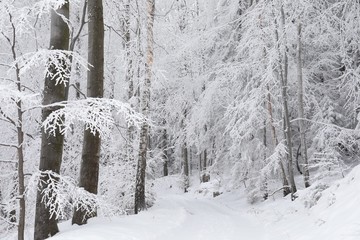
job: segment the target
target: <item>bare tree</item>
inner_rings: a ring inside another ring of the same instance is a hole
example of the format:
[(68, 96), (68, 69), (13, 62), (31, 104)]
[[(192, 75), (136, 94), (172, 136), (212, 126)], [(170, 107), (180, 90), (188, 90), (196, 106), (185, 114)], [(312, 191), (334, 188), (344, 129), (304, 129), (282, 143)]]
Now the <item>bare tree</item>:
[[(17, 138), (17, 146), (1, 144), (5, 147), (15, 147), (17, 151), (18, 160), (17, 165), (17, 175), (18, 195), (19, 205), (18, 224), (17, 222), (18, 230), (18, 240), (24, 240), (25, 220), (25, 210), (26, 206), (25, 201), (25, 197), (24, 164), (24, 156), (23, 145), (24, 141), (23, 118), (23, 104), (21, 99), (16, 99), (17, 114), (17, 118), (18, 119), (14, 120), (8, 116), (4, 117), (16, 128)], [(16, 62), (17, 58), (17, 53), (16, 49), (17, 47), (16, 28), (13, 21), (13, 16), (9, 11), (9, 20), (11, 27), (11, 36), (8, 36), (4, 33), (2, 33), (8, 43), (9, 43), (13, 60)], [(16, 85), (18, 91), (22, 93), (23, 89), (20, 73), (20, 68), (18, 63), (15, 63), (15, 67)], [(15, 210), (10, 212), (10, 221), (15, 221), (16, 219), (15, 215), (16, 211)], [(2, 112), (0, 108), (0, 115)]]

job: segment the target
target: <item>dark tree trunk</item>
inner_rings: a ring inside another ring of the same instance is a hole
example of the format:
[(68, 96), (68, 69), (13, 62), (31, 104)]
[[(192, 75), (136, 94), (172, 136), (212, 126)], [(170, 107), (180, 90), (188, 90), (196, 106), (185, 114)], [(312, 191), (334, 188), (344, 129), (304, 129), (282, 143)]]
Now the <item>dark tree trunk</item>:
[(168, 176), (168, 155), (167, 146), (168, 142), (167, 135), (167, 131), (164, 125), (164, 129), (162, 131), (162, 147), (163, 165), (163, 172), (164, 176)]
[(185, 193), (188, 192), (189, 184), (189, 168), (188, 153), (188, 149), (186, 141), (185, 141), (182, 148), (182, 152), (183, 166), (184, 184), (184, 191)]
[[(94, 98), (103, 98), (104, 68), (104, 34), (103, 9), (102, 0), (88, 0), (88, 61), (91, 66), (87, 78), (87, 96)], [(98, 188), (99, 165), (101, 141), (99, 133), (93, 134), (88, 130), (84, 130), (84, 138), (80, 171), (79, 187), (83, 187), (87, 191), (94, 194), (97, 194)], [(96, 212), (89, 216), (84, 210), (79, 209), (74, 211), (72, 223), (80, 225), (85, 224), (89, 218), (96, 216)]]
[[(62, 159), (64, 136), (56, 129), (56, 135), (49, 135), (42, 130), (42, 134), (39, 171), (45, 171), (49, 170), (56, 173), (59, 173)], [(42, 240), (56, 234), (59, 230), (57, 225), (56, 216), (50, 217), (49, 209), (47, 209), (42, 201), (42, 190), (46, 188), (47, 177), (41, 177), (38, 187), (39, 187), (37, 194), (35, 219), (34, 240)], [(69, 29), (67, 24), (63, 21), (62, 16), (69, 18), (69, 4), (68, 2), (57, 10), (51, 12), (51, 27), (50, 48), (64, 50), (68, 50), (69, 42)], [(56, 84), (55, 80), (51, 79), (51, 77), (45, 77), (45, 85), (43, 95), (43, 105), (47, 105), (66, 100), (65, 86), (61, 84)], [(50, 108), (44, 108), (42, 111), (42, 122), (54, 111), (58, 109), (58, 107), (54, 107)], [(56, 73), (56, 70), (51, 65), (49, 71)], [(41, 181), (44, 184), (40, 184)]]

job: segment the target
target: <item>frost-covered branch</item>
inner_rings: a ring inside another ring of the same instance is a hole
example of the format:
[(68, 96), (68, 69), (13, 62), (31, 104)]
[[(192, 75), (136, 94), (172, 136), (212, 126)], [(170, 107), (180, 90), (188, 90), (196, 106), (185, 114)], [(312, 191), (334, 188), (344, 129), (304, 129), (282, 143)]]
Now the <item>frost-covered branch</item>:
[(32, 175), (27, 191), (28, 192), (36, 188), (36, 185), (39, 181), (40, 185), (48, 186), (43, 189), (42, 196), (42, 201), (46, 206), (49, 210), (51, 217), (54, 216), (58, 219), (66, 218), (66, 209), (81, 209), (90, 215), (95, 212), (97, 208), (104, 208), (106, 209), (110, 207), (105, 200), (98, 196), (94, 194), (90, 193), (82, 188), (78, 187), (75, 180), (71, 178), (66, 176), (62, 176), (54, 172), (50, 171), (41, 171)]
[(71, 130), (71, 126), (76, 122), (81, 122), (85, 123), (85, 128), (90, 130), (93, 134), (98, 132), (102, 137), (108, 135), (113, 125), (115, 124), (114, 113), (123, 115), (128, 125), (134, 125), (139, 127), (141, 123), (145, 121), (145, 119), (143, 115), (137, 112), (127, 103), (112, 99), (89, 98), (75, 101), (63, 102), (45, 106), (43, 107), (63, 107), (51, 113), (47, 119), (43, 122), (43, 126), (46, 132), (51, 134), (55, 134), (58, 127), (61, 134), (63, 134), (69, 130)]
[(261, 170), (262, 175), (269, 175), (269, 173), (273, 172), (277, 172), (278, 168), (279, 170), (279, 165), (280, 161), (281, 161), (287, 157), (288, 151), (287, 153), (287, 148), (283, 141), (282, 140), (275, 148), (273, 154), (272, 154), (265, 160), (267, 163), (265, 167)]
[(88, 65), (87, 61), (75, 52), (63, 50), (54, 50), (42, 49), (34, 52), (27, 53), (20, 57), (12, 63), (14, 68), (17, 63), (20, 68), (20, 75), (24, 75), (28, 71), (34, 68), (40, 67), (44, 69), (44, 73), (46, 77), (50, 77), (52, 80), (56, 81), (56, 84), (68, 84), (68, 80), (70, 79), (71, 69), (72, 60), (82, 66), (88, 70)]

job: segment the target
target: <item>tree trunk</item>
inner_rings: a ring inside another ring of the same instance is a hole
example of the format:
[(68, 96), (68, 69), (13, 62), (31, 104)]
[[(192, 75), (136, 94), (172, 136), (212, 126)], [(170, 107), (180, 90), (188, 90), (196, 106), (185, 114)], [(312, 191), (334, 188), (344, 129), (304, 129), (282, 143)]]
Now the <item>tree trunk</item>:
[[(266, 118), (264, 121), (263, 138), (263, 142), (265, 150), (264, 151), (264, 164), (266, 164), (267, 154), (266, 155), (267, 145), (267, 135), (266, 122)], [(263, 199), (266, 200), (267, 200), (269, 195), (268, 190), (268, 183), (266, 173), (263, 179), (259, 179), (262, 181), (262, 187), (264, 192), (263, 195)], [(266, 106), (266, 101), (265, 104)]]
[[(56, 173), (59, 173), (62, 159), (64, 136), (60, 134), (58, 128), (55, 135), (49, 135), (42, 130), (40, 158), (40, 162), (39, 171), (45, 171), (49, 170)], [(57, 225), (56, 216), (50, 217), (49, 209), (47, 209), (42, 201), (43, 196), (42, 192), (47, 186), (48, 177), (43, 177), (39, 180), (36, 204), (35, 222), (34, 235), (34, 240), (42, 240), (56, 234), (59, 230)], [(69, 42), (69, 30), (68, 25), (63, 21), (63, 16), (68, 19), (69, 17), (69, 3), (67, 2), (57, 10), (51, 12), (51, 25), (50, 48), (64, 50), (68, 50)], [(51, 77), (46, 77), (43, 95), (43, 105), (47, 105), (67, 100), (65, 92), (65, 86), (60, 84), (56, 84), (55, 80), (51, 79)], [(42, 109), (42, 121), (44, 121), (51, 113), (60, 107), (50, 107)], [(50, 65), (49, 71), (57, 75), (56, 69)]]
[[(88, 61), (91, 66), (87, 78), (87, 93), (88, 97), (99, 98), (103, 98), (104, 72), (104, 33), (103, 10), (102, 0), (88, 0)], [(96, 195), (98, 190), (99, 165), (101, 141), (99, 133), (93, 134), (89, 130), (85, 129), (84, 132), (84, 137), (80, 175), (79, 187), (83, 187), (87, 191)], [(71, 223), (80, 225), (85, 224), (89, 218), (96, 216), (96, 212), (91, 215), (80, 209), (75, 210)]]
[(188, 192), (189, 184), (189, 168), (188, 153), (188, 149), (186, 141), (183, 143), (182, 150), (182, 154), (183, 164), (182, 162), (183, 169), (182, 173), (184, 178), (184, 191), (185, 193)]
[[(20, 100), (16, 102), (17, 110), (17, 120), (16, 124), (17, 138), (18, 143), (17, 148), (18, 161), (17, 164), (17, 169), (18, 177), (17, 175), (18, 195), (19, 202), (18, 227), (18, 240), (24, 240), (25, 220), (25, 210), (26, 206), (24, 193), (25, 193), (24, 168), (24, 158), (23, 145), (24, 141), (23, 122), (23, 116), (22, 101)], [(18, 60), (17, 59), (16, 48), (16, 41), (17, 43), (16, 34), (16, 30), (15, 26), (13, 22), (13, 18), (11, 14), (9, 14), (10, 22), (12, 30), (12, 39), (6, 37), (11, 47), (12, 56), (14, 61)], [(20, 68), (17, 62), (15, 68), (17, 90), (22, 93), (22, 86), (20, 74)], [(14, 210), (10, 212), (10, 222), (16, 222), (16, 211)]]
[[(125, 78), (125, 80), (128, 84), (128, 100), (131, 106), (134, 107), (132, 99), (135, 95), (134, 86), (134, 75), (133, 62), (131, 54), (132, 46), (131, 42), (130, 15), (130, 0), (126, 0), (125, 6), (124, 27), (124, 36), (126, 56), (126, 64), (127, 68)], [(127, 154), (126, 158), (129, 163), (135, 163), (134, 146), (134, 132), (135, 130), (133, 125), (129, 125), (127, 129), (127, 137), (126, 152)]]
[[(150, 91), (152, 75), (153, 55), (153, 27), (154, 23), (155, 1), (153, 0), (147, 0), (147, 48), (145, 69), (146, 73), (142, 91), (141, 105), (141, 109), (142, 113), (145, 117), (149, 116)], [(141, 127), (140, 134), (139, 157), (138, 162), (136, 179), (135, 198), (135, 206), (134, 210), (135, 214), (142, 210), (146, 210), (145, 193), (145, 177), (146, 165), (147, 153), (148, 141), (149, 125), (145, 120)]]
[(163, 174), (164, 176), (168, 176), (168, 153), (167, 148), (168, 146), (167, 131), (164, 125), (164, 129), (162, 131), (162, 147), (163, 165)]
[(302, 58), (301, 35), (301, 23), (298, 23), (297, 28), (297, 71), (298, 93), (298, 108), (299, 124), (300, 130), (301, 150), (301, 154), (304, 162), (303, 166), (304, 182), (306, 188), (310, 186), (309, 172), (308, 165), (307, 148), (306, 141), (306, 137), (305, 130), (306, 132), (304, 121), (304, 110), (303, 89), (303, 85), (302, 62)]
[[(280, 67), (280, 74), (281, 90), (283, 106), (284, 124), (285, 127), (284, 130), (286, 138), (288, 154), (288, 176), (289, 176), (292, 198), (294, 198), (294, 193), (297, 191), (293, 172), (292, 139), (291, 133), (290, 116), (288, 108), (288, 95), (287, 91), (288, 85), (288, 59), (286, 47), (286, 41), (284, 42), (285, 48), (283, 55), (283, 59), (282, 57), (283, 63)], [(283, 8), (281, 5), (281, 10), (282, 28), (284, 32), (285, 37), (285, 17)]]
[[(268, 106), (267, 107), (269, 115), (269, 120), (271, 131), (273, 141), (274, 149), (278, 144), (278, 140), (276, 136), (276, 131), (275, 127), (273, 123), (272, 110), (271, 96), (270, 95), (269, 87), (267, 85), (268, 95), (267, 104)], [(288, 195), (291, 191), (290, 192), (289, 184), (287, 178), (285, 169), (282, 161), (280, 159), (279, 164), (279, 165), (283, 182), (283, 194), (284, 196)]]
[[(22, 101), (17, 101), (18, 115), (18, 124), (17, 128), (18, 142), (17, 152), (18, 156), (18, 179), (19, 207), (19, 211), (18, 234), (18, 240), (24, 240), (25, 220), (25, 207), (26, 209), (25, 200), (25, 192), (24, 169), (24, 158), (23, 145), (24, 141), (23, 122), (23, 116)], [(17, 85), (19, 93), (21, 90), (20, 73), (20, 69), (16, 63), (16, 65)]]
[[(293, 172), (292, 149), (291, 129), (290, 122), (290, 117), (288, 107), (288, 96), (287, 92), (288, 72), (288, 59), (286, 47), (286, 41), (284, 41), (285, 48), (283, 54), (281, 51), (279, 39), (279, 33), (278, 31), (279, 27), (277, 22), (275, 18), (275, 42), (279, 56), (280, 61), (273, 71), (280, 83), (281, 89), (281, 93), (283, 109), (284, 131), (287, 146), (288, 154), (288, 176), (290, 183), (290, 187), (292, 195), (292, 200), (294, 197), (294, 193), (297, 191)], [(281, 20), (282, 30), (284, 33), (284, 39), (285, 37), (285, 19), (283, 7), (281, 6), (280, 12), (281, 14)]]

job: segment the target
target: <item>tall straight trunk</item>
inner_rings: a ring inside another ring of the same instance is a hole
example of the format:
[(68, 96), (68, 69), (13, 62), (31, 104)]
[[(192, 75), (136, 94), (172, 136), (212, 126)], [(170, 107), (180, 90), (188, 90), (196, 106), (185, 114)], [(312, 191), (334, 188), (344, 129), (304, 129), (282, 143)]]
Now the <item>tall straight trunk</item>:
[[(264, 119), (263, 139), (263, 143), (265, 148), (264, 153), (264, 163), (263, 163), (265, 166), (267, 157), (266, 151), (268, 146), (267, 145), (267, 132), (266, 123), (266, 119)], [(265, 175), (263, 179), (260, 180), (264, 181), (260, 184), (263, 184), (263, 192), (264, 190), (263, 199), (266, 200), (268, 199), (269, 192), (268, 194), (268, 185), (267, 176)], [(266, 101), (265, 104), (266, 106)]]
[(275, 18), (275, 42), (279, 57), (280, 61), (276, 67), (275, 65), (274, 72), (275, 76), (280, 83), (281, 89), (281, 96), (283, 108), (283, 112), (284, 132), (288, 152), (287, 157), (288, 155), (287, 162), (287, 168), (288, 178), (290, 183), (290, 187), (292, 196), (292, 199), (294, 199), (294, 193), (297, 191), (293, 172), (292, 149), (291, 129), (290, 122), (290, 117), (288, 107), (288, 95), (287, 91), (288, 85), (287, 87), (288, 77), (288, 59), (286, 47), (285, 30), (285, 17), (282, 5), (280, 10), (281, 16), (281, 25), (285, 41), (283, 42), (284, 46), (285, 44), (283, 52), (280, 46), (279, 37), (279, 26), (277, 21)]
[(129, 88), (128, 89), (128, 99), (131, 99), (134, 95), (134, 84), (133, 80), (134, 74), (133, 63), (131, 54), (132, 46), (131, 42), (130, 15), (131, 17), (130, 10), (130, 0), (127, 0), (125, 4), (125, 18), (124, 20), (125, 26), (124, 32), (125, 30), (124, 38), (125, 42), (126, 60), (127, 69), (125, 79), (128, 84)]
[(188, 153), (188, 149), (186, 141), (183, 143), (182, 150), (182, 157), (183, 161), (182, 165), (183, 169), (182, 168), (182, 173), (184, 177), (184, 191), (185, 193), (188, 192), (189, 184), (189, 166)]
[[(125, 5), (124, 29), (124, 37), (125, 45), (124, 43), (126, 54), (126, 64), (127, 68), (125, 78), (125, 80), (128, 84), (128, 100), (133, 108), (133, 104), (132, 99), (134, 96), (134, 75), (133, 62), (131, 54), (132, 47), (131, 40), (130, 17), (130, 0), (126, 0)], [(133, 163), (135, 162), (134, 149), (133, 143), (134, 141), (134, 126), (129, 125), (127, 129), (127, 140), (126, 149), (127, 155), (126, 157), (128, 162)]]
[[(19, 207), (19, 211), (18, 234), (18, 240), (24, 240), (25, 220), (25, 207), (26, 209), (25, 200), (25, 192), (24, 169), (24, 155), (23, 148), (24, 136), (22, 120), (23, 118), (22, 106), (22, 102), (20, 100), (17, 104), (18, 110), (18, 124), (17, 128), (18, 142), (17, 152), (18, 156), (18, 179)], [(22, 83), (18, 82), (18, 90), (21, 91), (21, 84)], [(17, 74), (19, 74), (19, 70), (17, 67)]]
[[(94, 98), (103, 98), (104, 72), (104, 33), (103, 10), (102, 0), (88, 0), (88, 61), (91, 66), (87, 76), (87, 96)], [(80, 174), (79, 187), (83, 187), (87, 191), (96, 195), (98, 191), (99, 164), (101, 141), (99, 133), (93, 134), (88, 129), (84, 129), (84, 137), (82, 153), (82, 158), (80, 170)], [(89, 218), (96, 216), (96, 211), (90, 215), (80, 209), (75, 209), (71, 223), (80, 225), (85, 224)]]
[(164, 176), (168, 176), (168, 153), (167, 149), (168, 145), (168, 140), (167, 131), (164, 125), (164, 129), (162, 131), (162, 149), (163, 167), (163, 174)]
[[(145, 74), (145, 78), (142, 90), (141, 103), (141, 111), (144, 116), (147, 117), (149, 116), (150, 94), (151, 81), (152, 77), (153, 53), (153, 27), (154, 23), (155, 1), (153, 0), (147, 0), (147, 50), (146, 55)], [(136, 215), (139, 211), (146, 209), (145, 194), (145, 178), (146, 166), (148, 141), (149, 125), (145, 120), (141, 127), (140, 133), (139, 156), (136, 177), (135, 200), (134, 211)]]
[(301, 23), (298, 23), (297, 26), (297, 71), (298, 93), (298, 115), (300, 119), (299, 120), (300, 133), (301, 147), (301, 154), (304, 162), (303, 166), (304, 182), (306, 188), (311, 186), (310, 185), (310, 181), (308, 165), (307, 147), (306, 140), (306, 136), (305, 132), (306, 132), (304, 121), (304, 110), (303, 89), (303, 85), (302, 62), (302, 58), (301, 35)]
[[(278, 140), (276, 134), (276, 130), (273, 121), (272, 108), (271, 97), (268, 85), (267, 87), (268, 92), (267, 99), (267, 106), (269, 118), (270, 127), (271, 129), (271, 133), (273, 141), (273, 143), (274, 149), (278, 144)], [(279, 164), (279, 165), (283, 182), (283, 194), (284, 196), (288, 195), (291, 191), (290, 192), (289, 184), (287, 178), (285, 169), (282, 161), (280, 159)]]
[[(284, 50), (282, 59), (283, 61), (280, 72), (281, 92), (283, 105), (284, 125), (285, 126), (284, 130), (286, 138), (288, 154), (288, 175), (290, 183), (292, 198), (294, 197), (294, 194), (297, 190), (294, 178), (293, 168), (292, 143), (291, 129), (290, 120), (290, 116), (288, 108), (288, 95), (287, 91), (288, 85), (288, 59), (286, 47), (286, 41), (284, 41), (285, 48)], [(283, 7), (282, 5), (280, 10), (281, 16), (283, 34), (285, 39), (285, 16)]]
[[(59, 173), (62, 159), (64, 137), (57, 128), (55, 135), (48, 134), (42, 129), (40, 160), (39, 171), (51, 171), (55, 173)], [(43, 190), (47, 187), (48, 175), (41, 177), (39, 181), (36, 203), (35, 223), (34, 234), (34, 240), (42, 240), (54, 235), (59, 231), (55, 215), (50, 217), (49, 210), (42, 201), (43, 197)], [(68, 50), (69, 42), (69, 30), (68, 25), (62, 17), (69, 18), (69, 4), (67, 1), (63, 6), (56, 10), (51, 12), (51, 25), (50, 48), (62, 50)], [(60, 84), (56, 84), (56, 82), (49, 76), (45, 78), (45, 85), (43, 93), (43, 105), (47, 105), (67, 100), (66, 95), (65, 85)], [(44, 121), (51, 113), (60, 107), (47, 107), (42, 110), (42, 121)], [(54, 75), (57, 74), (55, 67), (51, 65), (49, 71), (51, 71)]]
[[(23, 145), (24, 141), (23, 122), (23, 116), (22, 101), (20, 100), (16, 102), (17, 110), (17, 117), (16, 128), (18, 145), (17, 146), (17, 153), (18, 157), (17, 168), (18, 177), (17, 175), (18, 191), (19, 207), (18, 218), (18, 240), (24, 240), (25, 220), (25, 207), (26, 209), (25, 196), (24, 165), (24, 156)], [(7, 37), (6, 38), (11, 46), (11, 50), (13, 59), (15, 61), (17, 60), (16, 45), (17, 40), (16, 37), (16, 30), (15, 26), (13, 22), (13, 16), (9, 13), (9, 18), (11, 26), (12, 31), (12, 35), (11, 39)], [(15, 65), (16, 82), (17, 90), (22, 93), (22, 86), (20, 74), (20, 68), (17, 62)], [(10, 222), (16, 222), (16, 210), (10, 211)]]

